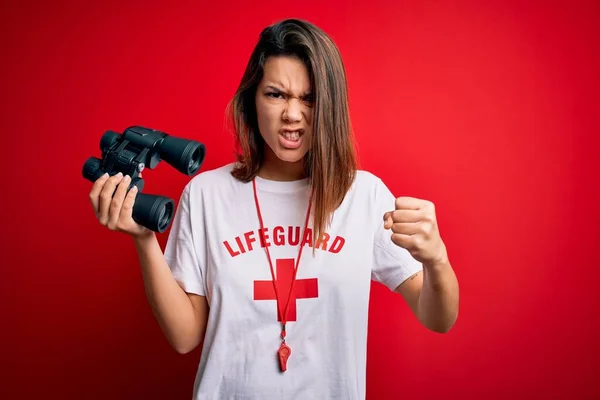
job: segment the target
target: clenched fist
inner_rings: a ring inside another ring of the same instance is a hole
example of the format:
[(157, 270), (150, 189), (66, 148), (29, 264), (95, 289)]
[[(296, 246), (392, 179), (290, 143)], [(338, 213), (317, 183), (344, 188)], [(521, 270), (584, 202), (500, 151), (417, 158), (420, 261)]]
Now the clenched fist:
[(447, 257), (446, 247), (441, 238), (437, 223), (434, 204), (430, 201), (409, 197), (398, 197), (395, 201), (395, 210), (386, 212), (383, 217), (385, 229), (392, 229), (392, 233), (391, 240), (397, 245), (408, 250), (415, 259), (426, 265), (433, 265), (446, 261)]
[(151, 231), (145, 227), (138, 224), (132, 218), (133, 207), (137, 193), (137, 187), (133, 186), (129, 191), (127, 190), (131, 182), (131, 178), (128, 176), (123, 177), (122, 172), (110, 177), (106, 174), (96, 180), (89, 194), (90, 200), (97, 218), (101, 224), (111, 230), (126, 233), (133, 237), (139, 237), (151, 234)]

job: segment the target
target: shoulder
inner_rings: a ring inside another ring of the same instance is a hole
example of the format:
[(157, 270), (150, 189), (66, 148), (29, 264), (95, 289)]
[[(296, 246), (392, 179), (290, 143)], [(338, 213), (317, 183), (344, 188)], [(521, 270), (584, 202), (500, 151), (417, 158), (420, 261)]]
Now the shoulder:
[(378, 176), (371, 172), (366, 170), (358, 169), (356, 172), (356, 177), (355, 179), (357, 183), (368, 184), (377, 184), (377, 183), (382, 180)]
[(381, 178), (372, 172), (365, 170), (359, 169), (355, 171), (354, 180), (345, 197), (343, 204), (349, 207), (369, 208), (372, 204), (377, 203), (386, 191), (386, 187)]
[(395, 201), (395, 197), (391, 190), (381, 177), (372, 172), (365, 170), (357, 170), (353, 186), (349, 194), (356, 199), (360, 199), (367, 202), (372, 205), (376, 205), (388, 208)]
[(217, 188), (222, 189), (238, 184), (242, 184), (230, 174), (235, 163), (230, 163), (211, 169), (202, 170), (189, 181), (185, 188), (185, 191), (197, 193), (217, 189)]
[(355, 181), (354, 179), (353, 189), (362, 192), (375, 193), (384, 185), (382, 180), (379, 176), (369, 171), (360, 169), (356, 171)]

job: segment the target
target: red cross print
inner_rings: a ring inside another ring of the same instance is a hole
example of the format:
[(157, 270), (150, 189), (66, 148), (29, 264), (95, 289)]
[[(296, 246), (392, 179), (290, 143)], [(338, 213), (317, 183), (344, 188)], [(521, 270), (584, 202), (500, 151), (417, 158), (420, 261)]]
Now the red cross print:
[[(294, 273), (294, 259), (276, 259), (276, 283), (281, 303), (279, 306), (282, 314), (284, 313), (291, 286)], [(287, 321), (296, 321), (296, 299), (313, 298), (318, 298), (318, 278), (311, 278), (309, 279), (296, 279), (293, 292), (290, 299), (290, 303)], [(271, 280), (265, 281), (254, 281), (254, 300), (276, 300), (275, 291)], [(277, 314), (278, 321), (282, 321)]]

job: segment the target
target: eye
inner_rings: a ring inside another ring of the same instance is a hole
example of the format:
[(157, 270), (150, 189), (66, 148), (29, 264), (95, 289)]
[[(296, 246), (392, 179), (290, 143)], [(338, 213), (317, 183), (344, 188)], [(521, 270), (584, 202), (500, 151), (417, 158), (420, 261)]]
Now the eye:
[(282, 98), (281, 95), (282, 97), (281, 93), (275, 92), (267, 92), (266, 95), (267, 97), (276, 98)]

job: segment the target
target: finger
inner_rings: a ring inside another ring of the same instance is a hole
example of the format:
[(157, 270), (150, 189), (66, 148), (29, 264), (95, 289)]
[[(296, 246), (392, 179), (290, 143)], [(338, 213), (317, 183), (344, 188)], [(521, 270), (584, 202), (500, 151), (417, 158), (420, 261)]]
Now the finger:
[(392, 212), (391, 217), (394, 223), (404, 223), (419, 222), (422, 218), (423, 213), (419, 210), (408, 210), (402, 209), (404, 210), (397, 210)]
[(392, 232), (397, 234), (410, 235), (416, 234), (420, 232), (420, 224), (418, 223), (412, 223), (408, 222), (410, 223), (393, 223), (392, 228)]
[(392, 226), (393, 222), (391, 215), (392, 217), (392, 212), (391, 211), (384, 213), (383, 219), (384, 223), (384, 227), (385, 229), (389, 229)]
[(417, 210), (423, 207), (423, 200), (412, 197), (398, 197), (395, 201), (395, 207), (397, 210), (404, 209), (408, 209)]
[(120, 215), (122, 204), (127, 192), (128, 187), (131, 179), (127, 174), (117, 186), (117, 188), (111, 202), (109, 212), (109, 217), (107, 227), (110, 229), (115, 229)]
[(90, 200), (95, 214), (97, 214), (99, 209), (99, 196), (108, 177), (108, 173), (105, 173), (95, 181), (89, 195)]
[(106, 225), (108, 223), (109, 213), (109, 209), (115, 189), (116, 185), (122, 180), (122, 173), (119, 173), (109, 178), (106, 182), (100, 194), (99, 210), (98, 217), (102, 225)]
[(410, 249), (413, 247), (414, 241), (412, 236), (403, 234), (393, 233), (391, 237), (392, 242), (401, 247), (406, 249)]
[(120, 216), (119, 218), (124, 221), (132, 218), (133, 207), (134, 205), (138, 190), (137, 186), (133, 186), (129, 191), (126, 196), (121, 207)]

